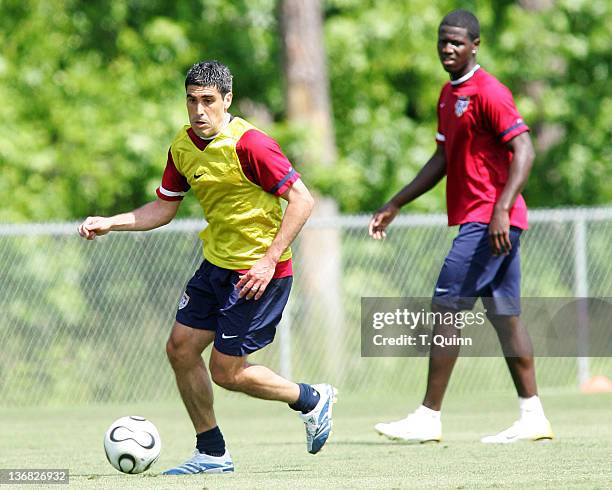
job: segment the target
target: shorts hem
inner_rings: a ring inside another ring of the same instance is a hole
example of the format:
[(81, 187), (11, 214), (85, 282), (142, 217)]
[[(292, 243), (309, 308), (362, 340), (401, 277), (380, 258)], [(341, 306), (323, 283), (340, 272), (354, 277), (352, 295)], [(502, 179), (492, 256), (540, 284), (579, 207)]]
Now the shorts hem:
[[(264, 348), (272, 343), (272, 340), (264, 345), (260, 346), (255, 349), (252, 349), (241, 346), (237, 349), (231, 349), (219, 344), (215, 338), (213, 345), (215, 349), (223, 354), (234, 357), (241, 357), (255, 353)], [(237, 354), (236, 350), (240, 351)]]
[(199, 324), (194, 324), (194, 322), (188, 321), (190, 322), (183, 321), (177, 316), (175, 317), (175, 321), (184, 325), (188, 327), (200, 330), (214, 331), (218, 330), (216, 326), (212, 326), (209, 324), (205, 325)]

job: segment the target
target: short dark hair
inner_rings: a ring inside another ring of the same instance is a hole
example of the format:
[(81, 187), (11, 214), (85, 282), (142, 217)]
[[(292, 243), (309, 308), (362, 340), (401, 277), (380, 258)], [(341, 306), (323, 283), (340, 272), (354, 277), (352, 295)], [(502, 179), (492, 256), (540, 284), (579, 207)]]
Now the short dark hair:
[(469, 11), (462, 9), (457, 9), (447, 14), (440, 23), (440, 27), (444, 25), (463, 28), (467, 30), (470, 41), (480, 37), (480, 26), (477, 17)]
[(207, 87), (216, 87), (223, 96), (232, 91), (232, 83), (233, 77), (228, 67), (216, 60), (205, 60), (197, 63), (192, 66), (187, 73), (185, 81), (185, 88), (192, 85)]

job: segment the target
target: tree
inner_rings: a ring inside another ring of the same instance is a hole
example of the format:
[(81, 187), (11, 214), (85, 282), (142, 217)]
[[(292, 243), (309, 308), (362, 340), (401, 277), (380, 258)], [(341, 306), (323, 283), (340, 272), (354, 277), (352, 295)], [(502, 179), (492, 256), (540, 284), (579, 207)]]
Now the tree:
[[(284, 55), (284, 68), (286, 81), (287, 119), (308, 134), (308, 144), (300, 158), (306, 167), (317, 164), (331, 173), (337, 157), (332, 119), (323, 34), (323, 24), (321, 4), (320, 0), (283, 0), (281, 4), (281, 18)], [(300, 253), (302, 276), (305, 286), (303, 294), (309, 296), (305, 303), (307, 311), (302, 314), (312, 326), (323, 331), (328, 354), (327, 358), (331, 363), (338, 358), (333, 353), (343, 338), (343, 317), (330, 313), (342, 311), (338, 306), (342, 304), (341, 289), (341, 239), (339, 229), (327, 228), (306, 228), (301, 234)], [(332, 198), (318, 195), (316, 199), (314, 216), (332, 218), (338, 215), (337, 205)]]
[[(179, 2), (164, 0), (114, 0), (110, 2), (7, 0), (0, 2), (0, 120), (0, 193), (8, 197), (0, 208), (0, 222), (57, 221), (122, 211), (154, 197), (171, 139), (185, 119), (181, 80), (191, 64), (203, 57), (220, 59), (229, 65), (235, 75), (235, 113), (252, 118), (280, 142), (310, 185), (324, 195), (334, 196), (342, 212), (371, 212), (408, 181), (433, 151), (436, 119), (435, 106), (441, 85), (448, 79), (437, 61), (435, 42), (437, 25), (443, 15), (458, 4), (453, 0), (399, 2), (395, 0), (318, 0), (324, 10), (323, 28), (334, 113), (331, 132), (325, 129), (319, 137), (322, 153), (332, 155), (334, 136), (337, 148), (333, 173), (322, 158), (302, 167), (300, 159), (308, 150), (312, 135), (297, 126), (283, 94), (281, 55), (283, 48), (275, 0), (187, 0)], [(609, 48), (609, 27), (612, 5), (608, 0), (575, 1), (571, 0), (470, 0), (461, 5), (473, 9), (481, 21), (482, 43), (478, 58), (482, 65), (512, 89), (519, 108), (535, 136), (537, 158), (525, 194), (530, 207), (611, 203), (612, 97), (608, 78), (612, 68), (612, 52)], [(443, 211), (444, 205), (443, 185), (410, 205), (408, 211)], [(180, 216), (201, 216), (197, 201), (188, 197), (181, 207)]]

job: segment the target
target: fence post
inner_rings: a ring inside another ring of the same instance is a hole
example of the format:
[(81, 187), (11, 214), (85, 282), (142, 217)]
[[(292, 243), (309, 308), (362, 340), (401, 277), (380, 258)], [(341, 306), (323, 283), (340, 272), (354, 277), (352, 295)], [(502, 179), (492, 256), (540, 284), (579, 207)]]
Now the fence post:
[[(586, 234), (586, 227), (584, 217), (579, 217), (574, 222), (574, 249), (575, 255), (574, 259), (575, 279), (574, 290), (575, 288), (575, 296), (585, 302), (588, 295), (588, 280)], [(578, 338), (578, 353), (587, 355), (577, 357), (578, 369), (578, 383), (581, 385), (590, 378), (590, 370), (588, 354), (588, 311), (585, 310), (586, 304), (581, 303), (578, 308), (579, 313)]]

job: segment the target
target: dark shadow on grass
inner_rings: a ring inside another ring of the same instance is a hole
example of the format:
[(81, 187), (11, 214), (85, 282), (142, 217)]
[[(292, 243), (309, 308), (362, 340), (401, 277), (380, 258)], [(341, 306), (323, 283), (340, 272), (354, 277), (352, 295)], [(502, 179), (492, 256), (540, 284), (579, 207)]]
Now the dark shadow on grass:
[[(387, 446), (391, 447), (396, 446), (444, 446), (444, 443), (430, 442), (424, 443), (405, 441), (331, 441), (327, 444), (330, 446)], [(271, 442), (258, 444), (261, 446), (267, 446), (271, 447), (278, 446), (301, 446), (304, 444), (302, 443)]]
[(414, 447), (433, 446), (435, 447), (444, 445), (436, 442), (421, 443), (417, 442), (403, 441), (379, 441), (381, 442), (373, 441), (339, 441), (330, 443), (334, 445), (357, 446), (385, 446), (389, 447), (398, 446), (416, 446)]
[(249, 471), (249, 474), (267, 474), (290, 473), (297, 473), (301, 472), (312, 471), (300, 468), (283, 468), (281, 469), (277, 468), (273, 468), (269, 470), (251, 471)]

